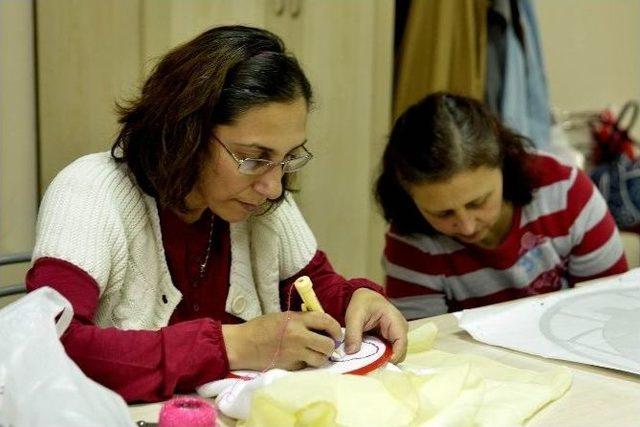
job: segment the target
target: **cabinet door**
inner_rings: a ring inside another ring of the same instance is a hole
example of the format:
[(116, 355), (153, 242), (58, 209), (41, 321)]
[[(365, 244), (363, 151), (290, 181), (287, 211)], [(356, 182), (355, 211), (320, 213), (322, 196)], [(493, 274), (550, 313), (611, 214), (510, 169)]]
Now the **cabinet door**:
[(265, 26), (267, 10), (275, 17), (270, 1), (258, 0), (48, 0), (35, 3), (37, 16), (38, 88), (40, 172), (40, 192), (44, 191), (53, 177), (65, 166), (82, 155), (109, 149), (118, 130), (114, 107), (117, 100), (124, 100), (135, 96), (145, 76), (158, 58), (171, 48), (189, 39), (209, 27), (226, 24), (240, 24)]
[(66, 165), (81, 155), (109, 149), (117, 131), (116, 118), (114, 112), (115, 100), (133, 95), (141, 73), (139, 1), (127, 0), (48, 0), (35, 3), (37, 18), (37, 35), (39, 135), (40, 191), (44, 191), (53, 177)]
[(205, 30), (216, 26), (229, 25), (244, 25), (262, 27), (267, 26), (267, 14), (274, 16), (277, 5), (271, 0), (169, 0), (142, 0), (142, 48), (146, 71), (150, 70), (156, 60), (170, 49), (191, 39)]
[(381, 279), (380, 264), (384, 227), (372, 197), (373, 181), (390, 123), (393, 31), (393, 2), (373, 0), (354, 0), (342, 2), (315, 0), (299, 0), (300, 12), (294, 20), (293, 38), (286, 40), (300, 60), (314, 88), (316, 102), (309, 119), (309, 146), (316, 156), (300, 175), (300, 191), (298, 198), (302, 210), (317, 238), (321, 248), (327, 252), (337, 271), (348, 276), (367, 275), (375, 279)]
[[(0, 255), (31, 251), (34, 240), (37, 203), (36, 138), (35, 54), (33, 36), (33, 4), (29, 2), (12, 2), (0, 1), (0, 40), (2, 44), (2, 58), (0, 62)], [(23, 282), (30, 263), (6, 265), (0, 267), (0, 292), (4, 286)], [(0, 309), (17, 298), (18, 295), (8, 298), (0, 298)]]
[(293, 23), (290, 11), (290, 0), (142, 0), (142, 47), (146, 70), (150, 69), (155, 59), (167, 52), (167, 50), (189, 40), (209, 28), (225, 25), (240, 25), (253, 26), (268, 29), (285, 39), (291, 39), (290, 34)]

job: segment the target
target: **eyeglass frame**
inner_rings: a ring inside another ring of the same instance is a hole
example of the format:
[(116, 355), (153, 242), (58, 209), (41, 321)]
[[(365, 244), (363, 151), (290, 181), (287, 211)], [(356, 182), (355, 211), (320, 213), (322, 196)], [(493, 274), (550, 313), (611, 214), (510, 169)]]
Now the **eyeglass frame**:
[[(303, 167), (315, 156), (307, 149), (305, 145), (301, 145), (306, 154), (286, 160), (275, 162), (271, 160), (247, 157), (243, 159), (239, 158), (231, 149), (214, 134), (212, 134), (212, 138), (218, 142), (233, 159), (238, 164), (238, 172), (244, 175), (253, 176), (266, 174), (278, 165), (282, 167), (283, 173), (291, 173), (299, 171)], [(252, 161), (264, 164), (266, 168), (264, 171), (256, 173), (249, 173), (242, 171), (242, 164), (248, 161)], [(295, 170), (288, 171), (284, 170), (289, 163), (303, 159), (308, 159), (304, 164)]]

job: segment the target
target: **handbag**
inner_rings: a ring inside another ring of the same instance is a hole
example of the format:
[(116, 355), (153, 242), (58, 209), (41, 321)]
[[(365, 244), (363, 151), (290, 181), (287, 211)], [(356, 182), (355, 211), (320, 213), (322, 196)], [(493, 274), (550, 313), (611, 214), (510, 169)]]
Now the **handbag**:
[[(596, 185), (605, 199), (609, 209), (620, 229), (629, 231), (640, 232), (640, 159), (638, 155), (637, 142), (630, 136), (630, 131), (638, 117), (639, 106), (637, 102), (631, 101), (625, 104), (617, 118), (611, 111), (607, 109), (601, 113), (596, 121), (590, 124), (591, 131), (594, 141), (592, 157), (593, 168), (589, 173), (592, 180)], [(624, 120), (629, 120), (626, 126), (622, 124)]]
[[(632, 160), (636, 159), (637, 153), (635, 148), (636, 142), (630, 137), (630, 131), (637, 119), (639, 107), (638, 103), (634, 101), (628, 101), (622, 108), (617, 119), (610, 109), (604, 110), (595, 121), (590, 123), (591, 134), (595, 143), (593, 151), (593, 164), (599, 165), (617, 161), (622, 154)], [(625, 126), (621, 124), (630, 113), (629, 123)]]

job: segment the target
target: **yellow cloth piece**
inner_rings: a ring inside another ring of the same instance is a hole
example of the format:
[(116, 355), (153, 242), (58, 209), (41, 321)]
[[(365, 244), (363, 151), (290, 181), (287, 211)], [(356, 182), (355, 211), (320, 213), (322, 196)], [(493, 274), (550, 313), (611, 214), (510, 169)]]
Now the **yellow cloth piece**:
[(432, 348), (437, 335), (437, 328), (434, 323), (429, 322), (408, 332), (408, 339), (407, 354), (423, 352)]
[[(411, 407), (395, 396), (402, 398), (401, 393), (389, 393), (383, 381), (367, 376), (345, 375), (334, 373), (309, 371), (288, 375), (257, 391), (254, 396), (249, 417), (244, 425), (253, 427), (258, 426), (276, 425), (284, 427), (301, 425), (319, 427), (339, 425), (348, 426), (377, 426), (410, 425), (415, 415), (415, 407)], [(301, 419), (319, 402), (326, 402), (333, 407), (336, 414), (335, 419), (317, 417), (314, 423), (302, 424)]]
[[(476, 407), (472, 425), (485, 426), (514, 426), (522, 424), (546, 404), (561, 397), (571, 385), (571, 375), (568, 368), (560, 367), (550, 372), (540, 373), (528, 370), (515, 368), (479, 356), (463, 354), (452, 354), (435, 350), (431, 350), (427, 352), (409, 354), (400, 368), (405, 371), (423, 373), (430, 372), (433, 384), (422, 387), (420, 393), (426, 400), (437, 408), (446, 412), (436, 414), (440, 417), (444, 417), (447, 411), (472, 411), (465, 400), (457, 401), (462, 397), (464, 392), (471, 391), (480, 395), (474, 398), (480, 402)], [(468, 425), (456, 423), (449, 425)]]
[(545, 405), (563, 395), (570, 388), (571, 378), (569, 370), (563, 367), (551, 372), (540, 373), (511, 367), (480, 356), (448, 353), (430, 349), (438, 331), (432, 323), (410, 332), (407, 358), (398, 371), (381, 369), (366, 376), (342, 375), (333, 373), (308, 371), (288, 375), (257, 391), (254, 395), (249, 418), (237, 425), (246, 427), (291, 426), (333, 427), (338, 426), (489, 426), (493, 427), (521, 425)]

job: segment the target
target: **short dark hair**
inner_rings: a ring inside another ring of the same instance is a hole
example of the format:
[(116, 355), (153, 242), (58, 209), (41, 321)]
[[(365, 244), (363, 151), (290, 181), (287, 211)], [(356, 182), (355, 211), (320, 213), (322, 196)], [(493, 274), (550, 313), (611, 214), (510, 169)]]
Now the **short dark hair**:
[(504, 187), (503, 198), (517, 205), (525, 205), (532, 200), (533, 178), (526, 164), (528, 155), (524, 147), (531, 146), (530, 141), (507, 128), (479, 102), (473, 99), (442, 92), (438, 92), (428, 96), (406, 110), (396, 121), (391, 132), (382, 160), (382, 170), (376, 183), (375, 194), (386, 220), (391, 223), (395, 231), (401, 234), (421, 233), (433, 236), (436, 232), (423, 217), (406, 189), (408, 185), (413, 185), (428, 182), (441, 182), (464, 170), (473, 170), (482, 166), (501, 169)]
[[(110, 152), (116, 161), (126, 163), (134, 175), (139, 186), (148, 194), (159, 199), (161, 205), (186, 210), (185, 199), (196, 183), (209, 152), (207, 148), (214, 126), (232, 123), (241, 114), (253, 107), (272, 102), (291, 102), (303, 96), (309, 107), (312, 101), (312, 89), (296, 59), (286, 51), (282, 40), (274, 34), (262, 29), (240, 26), (225, 26), (211, 29), (166, 54), (156, 66), (144, 84), (140, 96), (126, 105), (117, 104), (121, 129)], [(273, 207), (282, 201), (285, 191), (290, 190), (289, 174), (283, 174), (283, 194), (276, 200), (271, 201)]]

